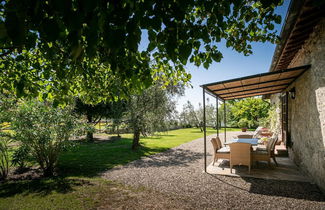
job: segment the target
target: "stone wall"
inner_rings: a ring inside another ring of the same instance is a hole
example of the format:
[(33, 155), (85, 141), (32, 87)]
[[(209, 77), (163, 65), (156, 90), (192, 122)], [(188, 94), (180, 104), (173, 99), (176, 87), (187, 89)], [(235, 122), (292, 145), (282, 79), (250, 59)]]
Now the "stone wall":
[(303, 65), (311, 64), (311, 68), (307, 71), (290, 86), (287, 90), (295, 87), (296, 93), (295, 99), (289, 98), (288, 105), (289, 103), (289, 131), (293, 143), (292, 148), (289, 149), (289, 155), (300, 168), (309, 175), (320, 188), (325, 191), (325, 19), (323, 19), (315, 28), (313, 32), (300, 50), (290, 64), (289, 68), (295, 67)]
[(272, 107), (276, 108), (275, 109), (275, 116), (273, 116), (271, 117), (275, 119), (271, 119), (270, 126), (271, 131), (276, 134), (279, 140), (282, 140), (282, 135), (281, 118), (281, 102), (280, 98), (281, 94), (279, 93), (280, 94), (275, 94), (271, 95), (270, 100)]

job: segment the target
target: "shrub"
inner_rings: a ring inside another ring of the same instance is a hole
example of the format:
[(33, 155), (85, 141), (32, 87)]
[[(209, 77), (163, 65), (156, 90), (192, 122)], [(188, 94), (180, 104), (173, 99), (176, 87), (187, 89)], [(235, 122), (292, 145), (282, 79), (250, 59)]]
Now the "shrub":
[(26, 167), (26, 163), (32, 160), (32, 158), (30, 154), (30, 148), (25, 144), (24, 144), (19, 147), (19, 148), (14, 151), (12, 158), (12, 163), (14, 166), (18, 166), (19, 171), (20, 170)]
[(266, 128), (269, 128), (270, 126), (270, 119), (267, 117), (259, 119), (259, 126)]
[(68, 144), (68, 140), (72, 134), (76, 132), (78, 123), (77, 119), (72, 115), (72, 111), (70, 107), (63, 108), (53, 107), (51, 103), (46, 103), (29, 100), (31, 101), (22, 102), (17, 109), (12, 123), (15, 134), (15, 138), (22, 143), (22, 145), (30, 149), (30, 153), (39, 165), (45, 176), (52, 176), (54, 172), (60, 152), (64, 150)]
[(9, 171), (10, 163), (9, 145), (12, 140), (11, 133), (8, 129), (10, 125), (9, 120), (10, 122), (12, 112), (11, 110), (15, 103), (15, 99), (10, 96), (11, 95), (6, 95), (2, 93), (0, 93), (0, 179), (6, 179), (8, 175)]
[(10, 164), (9, 151), (9, 147), (10, 139), (6, 137), (3, 133), (1, 133), (0, 138), (0, 179), (6, 179), (8, 175), (9, 171)]
[(237, 125), (239, 126), (237, 127), (243, 128), (247, 128), (248, 127), (248, 123), (249, 123), (247, 119), (245, 118), (241, 118), (243, 119), (240, 119)]

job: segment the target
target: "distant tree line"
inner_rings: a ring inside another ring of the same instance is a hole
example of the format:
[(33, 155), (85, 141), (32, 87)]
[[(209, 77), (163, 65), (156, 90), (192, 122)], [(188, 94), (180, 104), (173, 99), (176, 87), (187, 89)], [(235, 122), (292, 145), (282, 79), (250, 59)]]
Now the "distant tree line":
[[(259, 98), (246, 98), (248, 99), (226, 101), (226, 127), (238, 127), (255, 128), (261, 125), (265, 125), (265, 122), (268, 117), (270, 107), (270, 103), (266, 100)], [(179, 115), (179, 122), (182, 127), (196, 127), (202, 129), (203, 123), (203, 107), (200, 103), (199, 106), (196, 110), (193, 105), (189, 100), (183, 107), (183, 109)], [(212, 104), (209, 100), (207, 100), (206, 107), (206, 126), (211, 127), (217, 127), (217, 115), (216, 104)], [(224, 116), (224, 104), (220, 102), (218, 110), (218, 123), (219, 127), (225, 127)]]

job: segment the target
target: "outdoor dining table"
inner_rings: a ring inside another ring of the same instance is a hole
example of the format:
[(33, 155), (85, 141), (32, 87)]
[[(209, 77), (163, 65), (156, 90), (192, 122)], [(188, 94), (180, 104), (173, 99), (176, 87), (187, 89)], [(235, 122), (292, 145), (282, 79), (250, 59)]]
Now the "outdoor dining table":
[(253, 145), (251, 146), (255, 146), (258, 145), (258, 140), (260, 139), (256, 138), (245, 138), (241, 139), (233, 139), (229, 141), (224, 143), (226, 145), (230, 144), (231, 143), (238, 143), (236, 142), (243, 143), (249, 143)]

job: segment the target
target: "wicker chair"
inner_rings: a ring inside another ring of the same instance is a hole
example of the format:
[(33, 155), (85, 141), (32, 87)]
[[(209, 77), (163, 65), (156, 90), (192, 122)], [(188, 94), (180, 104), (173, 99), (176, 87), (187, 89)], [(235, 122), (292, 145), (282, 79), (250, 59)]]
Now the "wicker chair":
[(232, 174), (232, 167), (235, 165), (244, 165), (248, 166), (248, 170), (250, 174), (252, 158), (251, 157), (251, 151), (252, 149), (251, 144), (247, 143), (231, 143), (230, 145), (229, 143), (230, 149), (230, 171)]
[(217, 138), (213, 138), (210, 140), (213, 146), (214, 150), (213, 164), (211, 165), (214, 165), (217, 160), (218, 162), (218, 159), (230, 159), (230, 152), (229, 148), (225, 147), (222, 147), (221, 141), (220, 141), (219, 137), (215, 137)]
[(249, 139), (253, 138), (253, 135), (245, 134), (243, 135), (238, 135), (237, 138), (240, 139)]
[(262, 127), (258, 127), (258, 129), (257, 127), (253, 134), (246, 134), (238, 135), (237, 137), (238, 139), (243, 138), (250, 138), (248, 139), (253, 138), (260, 138), (260, 134), (262, 131)]
[(278, 165), (276, 160), (275, 157), (275, 153), (274, 155), (275, 150), (275, 146), (278, 139), (276, 135), (275, 137), (270, 138), (266, 147), (267, 148), (257, 148), (256, 151), (253, 152), (253, 161), (267, 161), (270, 167), (271, 163), (271, 157), (277, 166)]

